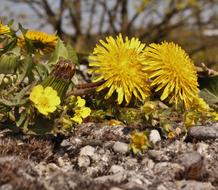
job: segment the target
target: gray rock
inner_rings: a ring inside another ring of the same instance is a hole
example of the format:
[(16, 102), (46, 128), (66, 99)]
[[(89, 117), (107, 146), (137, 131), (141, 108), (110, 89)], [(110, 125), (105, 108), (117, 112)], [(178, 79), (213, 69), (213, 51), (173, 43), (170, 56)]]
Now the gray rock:
[(177, 162), (181, 164), (181, 165), (185, 167), (184, 178), (188, 179), (197, 180), (201, 179), (201, 178), (203, 175), (203, 158), (198, 152), (194, 151), (192, 152), (184, 153), (178, 157)]
[(155, 144), (161, 140), (161, 137), (158, 131), (159, 130), (151, 130), (150, 134), (149, 135), (149, 140), (154, 144)]
[(199, 140), (215, 139), (218, 138), (218, 123), (217, 123), (210, 126), (198, 126), (190, 128), (190, 130), (188, 132), (187, 139), (190, 140), (194, 139)]
[(179, 181), (175, 182), (177, 183), (178, 190), (215, 190), (216, 188), (214, 186), (213, 187), (211, 183), (205, 182), (201, 182), (190, 180), (181, 180), (183, 181)]
[(78, 159), (78, 166), (81, 167), (86, 167), (90, 166), (91, 162), (89, 157), (87, 156), (79, 156)]
[(118, 165), (112, 165), (109, 171), (110, 172), (114, 174), (119, 172), (123, 172), (124, 170), (124, 168), (122, 166)]
[(86, 146), (82, 148), (81, 148), (80, 152), (80, 156), (88, 156), (92, 157), (93, 156), (95, 152), (95, 148), (91, 146), (88, 145)]
[(118, 141), (114, 143), (113, 148), (114, 152), (125, 154), (128, 152), (128, 144), (121, 142)]

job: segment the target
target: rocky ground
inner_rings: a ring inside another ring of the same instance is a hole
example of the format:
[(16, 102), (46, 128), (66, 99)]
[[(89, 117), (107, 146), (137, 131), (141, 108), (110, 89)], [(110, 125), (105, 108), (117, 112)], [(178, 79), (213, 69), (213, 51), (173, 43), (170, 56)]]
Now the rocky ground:
[(134, 155), (129, 151), (128, 146), (131, 128), (124, 126), (109, 126), (105, 124), (100, 124), (86, 123), (74, 129), (73, 134), (69, 137), (58, 136), (56, 137), (50, 136), (38, 137), (16, 134), (5, 131), (0, 132), (0, 190), (25, 190), (29, 189), (34, 190), (105, 190), (157, 190), (214, 190), (218, 189), (218, 123), (211, 126), (197, 126), (191, 129), (186, 136), (182, 136), (175, 140), (164, 139), (161, 135), (158, 136), (157, 130), (153, 131), (153, 141), (158, 141), (154, 146), (142, 154)]

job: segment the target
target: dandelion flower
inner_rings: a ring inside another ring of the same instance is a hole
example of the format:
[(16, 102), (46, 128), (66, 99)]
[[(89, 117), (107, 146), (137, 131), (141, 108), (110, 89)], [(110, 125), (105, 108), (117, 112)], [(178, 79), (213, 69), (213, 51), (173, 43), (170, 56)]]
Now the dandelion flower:
[(57, 43), (58, 39), (57, 35), (53, 34), (48, 34), (40, 31), (28, 30), (25, 35), (26, 36), (22, 35), (18, 38), (18, 46), (23, 49), (26, 49), (26, 40), (28, 40), (34, 47), (35, 48), (43, 51), (44, 52), (48, 52), (52, 51)]
[(143, 70), (149, 74), (149, 78), (152, 80), (151, 85), (155, 87), (155, 91), (159, 91), (162, 90), (162, 94), (160, 98), (162, 100), (169, 99), (169, 103), (175, 103), (176, 107), (179, 102), (182, 102), (186, 109), (190, 107), (194, 98), (198, 96), (198, 89), (197, 74), (193, 63), (189, 57), (183, 49), (177, 45), (173, 43), (164, 42), (160, 44), (151, 44), (146, 48), (144, 52), (143, 63), (145, 67)]
[(31, 92), (30, 95), (29, 99), (34, 103), (34, 105), (38, 110), (41, 114), (46, 115), (55, 111), (57, 107), (60, 103), (60, 99), (58, 95), (57, 96), (57, 91), (56, 91), (51, 87), (47, 87), (44, 89), (42, 85), (38, 85), (34, 87)]
[(125, 100), (128, 105), (133, 95), (138, 99), (142, 101), (149, 96), (149, 87), (148, 83), (147, 76), (142, 70), (143, 66), (140, 61), (140, 57), (145, 46), (137, 38), (133, 38), (129, 40), (127, 37), (124, 40), (121, 34), (114, 38), (110, 36), (106, 38), (106, 42), (100, 39), (100, 45), (96, 46), (93, 52), (93, 55), (89, 57), (91, 61), (90, 66), (92, 67), (90, 70), (96, 77), (94, 81), (97, 82), (102, 80), (105, 82), (97, 88), (97, 91), (100, 91), (104, 89), (109, 89), (105, 97), (107, 99), (112, 96), (115, 91), (118, 95), (118, 104), (120, 104)]
[(0, 35), (4, 35), (5, 34), (10, 33), (10, 29), (7, 25), (3, 25), (0, 21)]

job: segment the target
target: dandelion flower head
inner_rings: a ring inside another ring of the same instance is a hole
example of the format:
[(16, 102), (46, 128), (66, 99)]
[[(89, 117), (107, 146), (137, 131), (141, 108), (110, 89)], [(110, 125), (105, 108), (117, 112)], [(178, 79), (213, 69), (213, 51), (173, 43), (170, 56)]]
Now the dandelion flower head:
[(44, 32), (31, 30), (28, 30), (25, 35), (26, 36), (22, 35), (18, 38), (18, 46), (22, 48), (26, 48), (26, 40), (29, 40), (35, 48), (43, 51), (44, 52), (51, 52), (54, 48), (57, 43), (58, 39), (57, 35), (53, 34), (49, 34)]
[(114, 92), (116, 92), (118, 96), (118, 104), (120, 104), (125, 100), (128, 105), (133, 95), (138, 99), (142, 101), (149, 96), (149, 88), (147, 74), (142, 70), (143, 66), (140, 61), (140, 57), (145, 46), (144, 44), (140, 42), (137, 38), (128, 39), (127, 36), (124, 40), (120, 33), (116, 38), (110, 37), (112, 36), (106, 38), (106, 41), (100, 40), (100, 44), (96, 46), (93, 52), (93, 55), (89, 57), (91, 61), (90, 64), (91, 68), (90, 71), (95, 77), (95, 82), (102, 81), (103, 79), (104, 83), (96, 89), (100, 91), (104, 89), (109, 89), (105, 97), (107, 99), (111, 97)]
[(197, 74), (193, 63), (189, 57), (183, 49), (179, 46), (173, 43), (164, 42), (160, 44), (151, 44), (145, 49), (144, 53), (143, 62), (144, 66), (144, 71), (148, 73), (151, 80), (152, 80), (151, 85), (155, 87), (155, 91), (162, 91), (160, 99), (165, 101), (168, 97), (169, 103), (173, 103), (177, 106), (178, 103), (182, 103), (186, 109), (191, 107), (192, 102), (198, 95), (198, 89)]

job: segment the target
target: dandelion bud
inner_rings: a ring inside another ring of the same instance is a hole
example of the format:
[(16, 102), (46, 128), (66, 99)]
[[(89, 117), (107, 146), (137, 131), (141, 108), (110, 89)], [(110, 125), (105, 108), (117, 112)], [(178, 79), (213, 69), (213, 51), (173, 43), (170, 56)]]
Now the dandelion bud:
[(0, 72), (3, 74), (14, 74), (17, 68), (18, 64), (18, 56), (14, 55), (16, 54), (10, 53), (6, 53), (2, 55), (1, 54), (0, 61)]
[(70, 83), (73, 76), (75, 72), (75, 64), (74, 64), (69, 60), (62, 60), (64, 59), (60, 60), (59, 61), (54, 67), (50, 75), (43, 81), (42, 82), (43, 87), (51, 86), (53, 89), (57, 91), (59, 97), (60, 97), (62, 100), (65, 95)]

